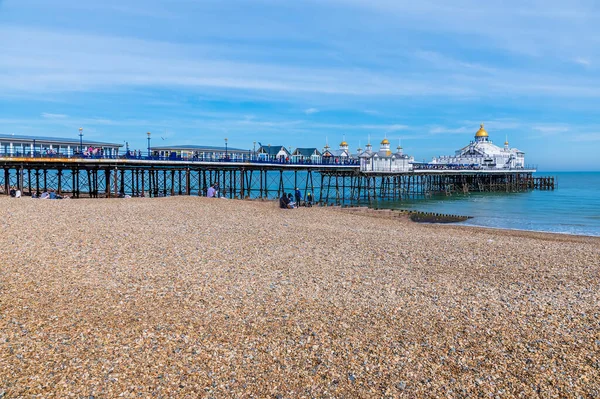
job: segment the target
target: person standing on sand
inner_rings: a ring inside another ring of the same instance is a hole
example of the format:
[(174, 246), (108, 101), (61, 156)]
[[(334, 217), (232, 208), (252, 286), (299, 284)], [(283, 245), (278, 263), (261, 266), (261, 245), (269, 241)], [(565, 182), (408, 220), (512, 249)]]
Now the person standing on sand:
[(310, 207), (312, 207), (313, 198), (311, 192), (308, 192), (305, 203), (305, 206)]
[(295, 191), (295, 201), (298, 207), (302, 205), (301, 204), (302, 196), (300, 191), (296, 186)]

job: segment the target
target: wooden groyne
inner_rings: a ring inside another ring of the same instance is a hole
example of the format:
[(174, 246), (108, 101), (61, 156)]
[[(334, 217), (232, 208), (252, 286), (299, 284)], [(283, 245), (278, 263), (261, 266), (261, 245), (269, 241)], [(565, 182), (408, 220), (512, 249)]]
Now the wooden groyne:
[(382, 209), (376, 208), (371, 208), (364, 206), (348, 206), (346, 207), (339, 207), (342, 211), (377, 217), (389, 218), (408, 217), (411, 221), (419, 223), (456, 223), (465, 221), (473, 217), (470, 216), (438, 213), (432, 212), (426, 212), (414, 210), (396, 209), (390, 209), (386, 208)]

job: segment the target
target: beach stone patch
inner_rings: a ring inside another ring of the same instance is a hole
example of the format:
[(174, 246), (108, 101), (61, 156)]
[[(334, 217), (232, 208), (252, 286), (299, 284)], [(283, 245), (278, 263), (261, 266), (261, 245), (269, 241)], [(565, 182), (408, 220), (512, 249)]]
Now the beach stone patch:
[(105, 398), (268, 397), (296, 398), (363, 397), (595, 397), (599, 396), (600, 322), (600, 238), (483, 229), (452, 225), (418, 224), (394, 213), (374, 215), (362, 211), (342, 212), (332, 206), (279, 210), (276, 203), (187, 197), (43, 201), (0, 197), (0, 395), (7, 397)]

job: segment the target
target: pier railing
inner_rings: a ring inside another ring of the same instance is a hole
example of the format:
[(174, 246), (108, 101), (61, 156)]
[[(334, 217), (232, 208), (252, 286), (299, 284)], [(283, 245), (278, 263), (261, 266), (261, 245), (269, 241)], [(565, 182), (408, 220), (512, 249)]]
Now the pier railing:
[(130, 154), (120, 155), (113, 155), (101, 154), (87, 155), (79, 153), (72, 154), (39, 152), (13, 153), (9, 154), (0, 152), (0, 158), (24, 158), (22, 157), (41, 159), (67, 159), (100, 160), (100, 159), (117, 160), (167, 161), (180, 162), (207, 162), (240, 163), (264, 164), (275, 165), (324, 165), (347, 166), (359, 166), (359, 160), (348, 160), (338, 161), (326, 158), (319, 160), (298, 160), (282, 158), (265, 158), (253, 155), (247, 156), (229, 156), (225, 157), (207, 156), (199, 156), (185, 157), (179, 156), (137, 155)]

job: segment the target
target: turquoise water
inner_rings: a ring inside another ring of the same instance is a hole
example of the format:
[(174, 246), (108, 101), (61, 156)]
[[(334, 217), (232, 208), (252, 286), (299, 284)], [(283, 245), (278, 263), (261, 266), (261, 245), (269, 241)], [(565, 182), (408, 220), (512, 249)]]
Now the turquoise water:
[(559, 187), (553, 191), (536, 190), (522, 193), (473, 193), (465, 195), (444, 196), (425, 199), (406, 200), (401, 202), (386, 202), (385, 206), (401, 209), (411, 209), (431, 212), (472, 216), (473, 218), (461, 224), (498, 228), (552, 232), (571, 234), (600, 236), (600, 172), (543, 172), (539, 176), (556, 176)]

